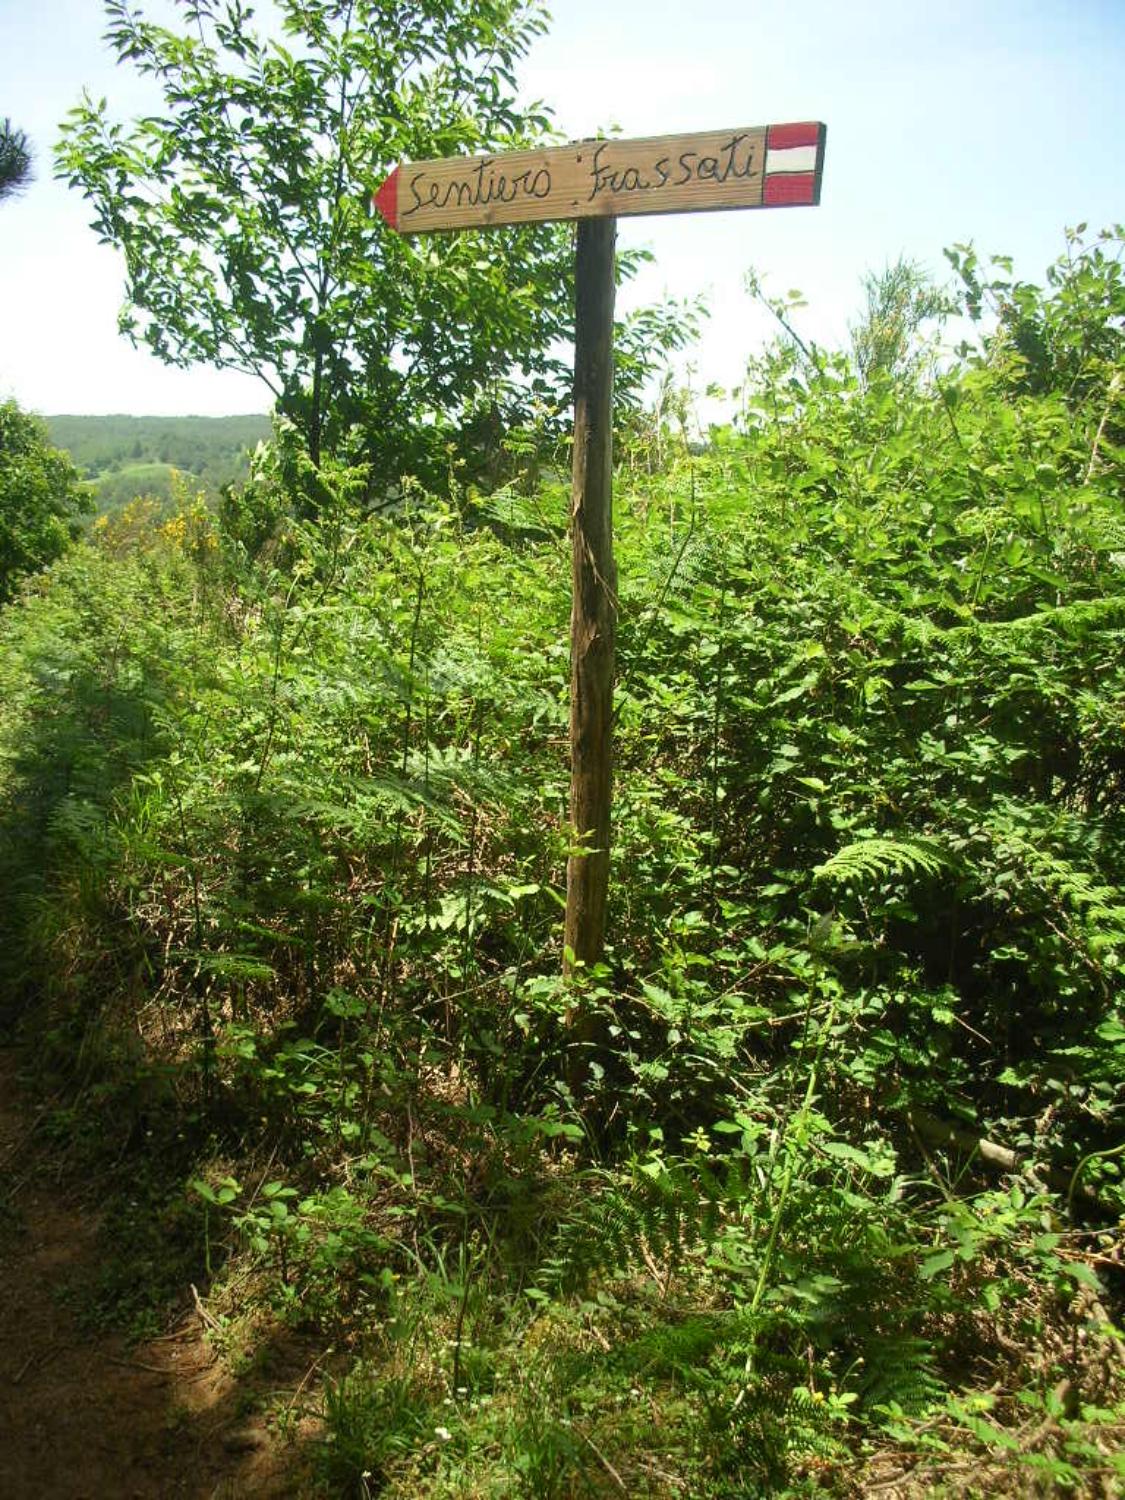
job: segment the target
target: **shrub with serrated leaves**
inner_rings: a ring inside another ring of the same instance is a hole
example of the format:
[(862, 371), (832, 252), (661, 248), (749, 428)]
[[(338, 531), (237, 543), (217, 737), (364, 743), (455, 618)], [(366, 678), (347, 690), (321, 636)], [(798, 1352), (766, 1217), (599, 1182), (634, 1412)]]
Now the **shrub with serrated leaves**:
[[(793, 1478), (802, 1453), (845, 1467), (853, 1420), (901, 1433), (960, 1380), (990, 1384), (1028, 1328), (1041, 1332), (1093, 1270), (1054, 1224), (1092, 1188), (1104, 1208), (1120, 1207), (1125, 853), (1125, 540), (1122, 524), (1116, 276), (1078, 244), (1046, 290), (1019, 299), (1055, 352), (1028, 374), (1005, 323), (952, 368), (861, 381), (846, 357), (780, 345), (754, 364), (742, 424), (659, 473), (621, 476), (617, 505), (620, 598), (614, 876), (606, 962), (575, 981), (561, 979), (560, 909), (566, 849), (567, 564), (563, 486), (443, 506), (408, 484), (394, 515), (363, 515), (363, 474), (326, 463), (314, 474), (286, 436), (226, 515), (221, 547), (191, 548), (167, 529), (122, 555), (83, 546), (6, 613), (8, 651), (0, 661), (0, 970), (8, 1014), (47, 1015), (53, 1050), (91, 1056), (90, 1021), (102, 1010), (144, 1011), (144, 1033), (197, 1136), (248, 1152), (268, 1141), (278, 1225), (346, 1181), (347, 1235), (326, 1227), (357, 1308), (456, 1263), (462, 1322), (472, 1266), (530, 1340), (526, 1303), (594, 1320), (610, 1384), (634, 1314), (663, 1352), (638, 1379), (694, 1426), (691, 1493)], [(956, 1143), (977, 1132), (1037, 1160), (1054, 1198), (1006, 1188), (975, 1198)], [(330, 1303), (332, 1268), (296, 1252), (279, 1228), (258, 1236), (261, 1262), (282, 1261), (285, 1305)], [(340, 1381), (338, 1430), (356, 1418), (355, 1464), (383, 1407)], [(523, 1411), (506, 1432), (465, 1411), (458, 1432), (510, 1457)], [(462, 1330), (427, 1312), (456, 1365), (427, 1376), (435, 1392), (463, 1369)], [(936, 1147), (912, 1133), (923, 1112), (957, 1119)], [(1081, 1386), (1077, 1342), (1041, 1339)], [(688, 1380), (675, 1351), (698, 1336), (700, 1368)], [(574, 1065), (575, 1008), (591, 1021)], [(432, 1461), (454, 1493), (453, 1457)], [(316, 482), (315, 508), (289, 491)]]

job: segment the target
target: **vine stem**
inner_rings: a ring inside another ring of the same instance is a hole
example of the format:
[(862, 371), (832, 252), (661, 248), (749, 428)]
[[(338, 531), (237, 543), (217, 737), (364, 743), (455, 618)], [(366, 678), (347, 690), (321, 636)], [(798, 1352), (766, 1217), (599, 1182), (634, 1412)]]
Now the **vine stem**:
[[(827, 1040), (834, 1022), (838, 1002), (833, 999), (823, 1025), (801, 1108), (793, 1122), (792, 1145), (787, 1139), (787, 1159), (783, 1175), (777, 1204), (759, 1274), (749, 1308), (751, 1319), (757, 1314), (766, 1290), (776, 1253), (777, 1243), (792, 1183), (798, 1149), (804, 1144), (809, 1113), (815, 1093)], [(744, 1383), (734, 1404), (734, 1410), (738, 1409), (747, 1394), (749, 1378), (752, 1372), (755, 1349), (753, 1343), (746, 1359)]]
[(1094, 1160), (1111, 1158), (1125, 1152), (1125, 1141), (1115, 1147), (1088, 1153), (1079, 1163), (1072, 1176), (1067, 1195), (1067, 1209), (1068, 1217), (1073, 1218), (1073, 1201), (1082, 1172)]
[(716, 656), (716, 674), (713, 698), (711, 760), (709, 882), (708, 904), (712, 922), (717, 918), (716, 892), (719, 834), (720, 760), (720, 737), (722, 728), (724, 672), (725, 630), (727, 583), (724, 575), (721, 585), (718, 622), (718, 644)]

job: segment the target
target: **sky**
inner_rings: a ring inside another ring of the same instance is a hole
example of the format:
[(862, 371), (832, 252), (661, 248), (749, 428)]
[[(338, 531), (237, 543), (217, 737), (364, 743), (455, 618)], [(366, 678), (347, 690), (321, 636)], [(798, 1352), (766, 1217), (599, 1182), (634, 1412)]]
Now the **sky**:
[[(944, 246), (971, 240), (981, 252), (1014, 255), (1018, 273), (1035, 281), (1064, 247), (1063, 228), (1085, 221), (1093, 230), (1125, 219), (1125, 0), (768, 0), (555, 0), (553, 23), (522, 66), (524, 94), (547, 101), (568, 138), (618, 126), (626, 137), (711, 130), (811, 119), (827, 123), (827, 147), (820, 207), (619, 219), (619, 245), (648, 247), (657, 259), (620, 298), (622, 310), (661, 298), (705, 295), (712, 314), (681, 375), (700, 393), (711, 382), (730, 389), (773, 329), (742, 287), (751, 266), (778, 295), (798, 288), (807, 300), (798, 325), (805, 338), (842, 343), (862, 304), (862, 276), (905, 255), (945, 280)], [(270, 393), (254, 378), (205, 368), (177, 371), (131, 345), (116, 329), (125, 280), (119, 255), (96, 240), (82, 196), (51, 177), (51, 153), (60, 120), (87, 87), (126, 119), (152, 106), (144, 83), (116, 65), (101, 38), (105, 17), (99, 0), (0, 0), (0, 112), (29, 135), (37, 155), (37, 179), (23, 196), (0, 203), (0, 396), (42, 413), (220, 414), (268, 410)], [(167, 0), (141, 0), (154, 13), (167, 9)]]

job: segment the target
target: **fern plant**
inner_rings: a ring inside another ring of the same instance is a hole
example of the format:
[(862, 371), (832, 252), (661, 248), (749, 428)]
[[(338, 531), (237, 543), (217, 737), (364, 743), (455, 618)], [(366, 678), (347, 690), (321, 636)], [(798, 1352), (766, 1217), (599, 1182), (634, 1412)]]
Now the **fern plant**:
[(896, 837), (873, 836), (850, 842), (813, 870), (814, 880), (843, 886), (872, 884), (896, 876), (919, 877), (934, 877), (957, 868), (957, 860), (937, 840), (903, 835)]

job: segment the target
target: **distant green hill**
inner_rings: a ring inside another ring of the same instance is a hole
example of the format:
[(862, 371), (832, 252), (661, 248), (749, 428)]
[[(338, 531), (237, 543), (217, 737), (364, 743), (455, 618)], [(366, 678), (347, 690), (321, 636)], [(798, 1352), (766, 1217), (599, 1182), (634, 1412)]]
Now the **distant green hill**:
[[(109, 470), (93, 481), (96, 506), (99, 514), (111, 514), (123, 508), (140, 495), (160, 500), (162, 510), (171, 505), (173, 477), (179, 472), (174, 466), (158, 463), (138, 463), (128, 465), (118, 470)], [(193, 476), (187, 475), (188, 483), (198, 485)]]
[(226, 417), (143, 417), (123, 415), (90, 416), (70, 415), (47, 416), (46, 420), (53, 444), (69, 452), (76, 465), (94, 484), (100, 510), (116, 510), (140, 493), (167, 498), (172, 470), (179, 470), (212, 495), (224, 484), (246, 477), (250, 452), (271, 433), (270, 417), (261, 413)]

